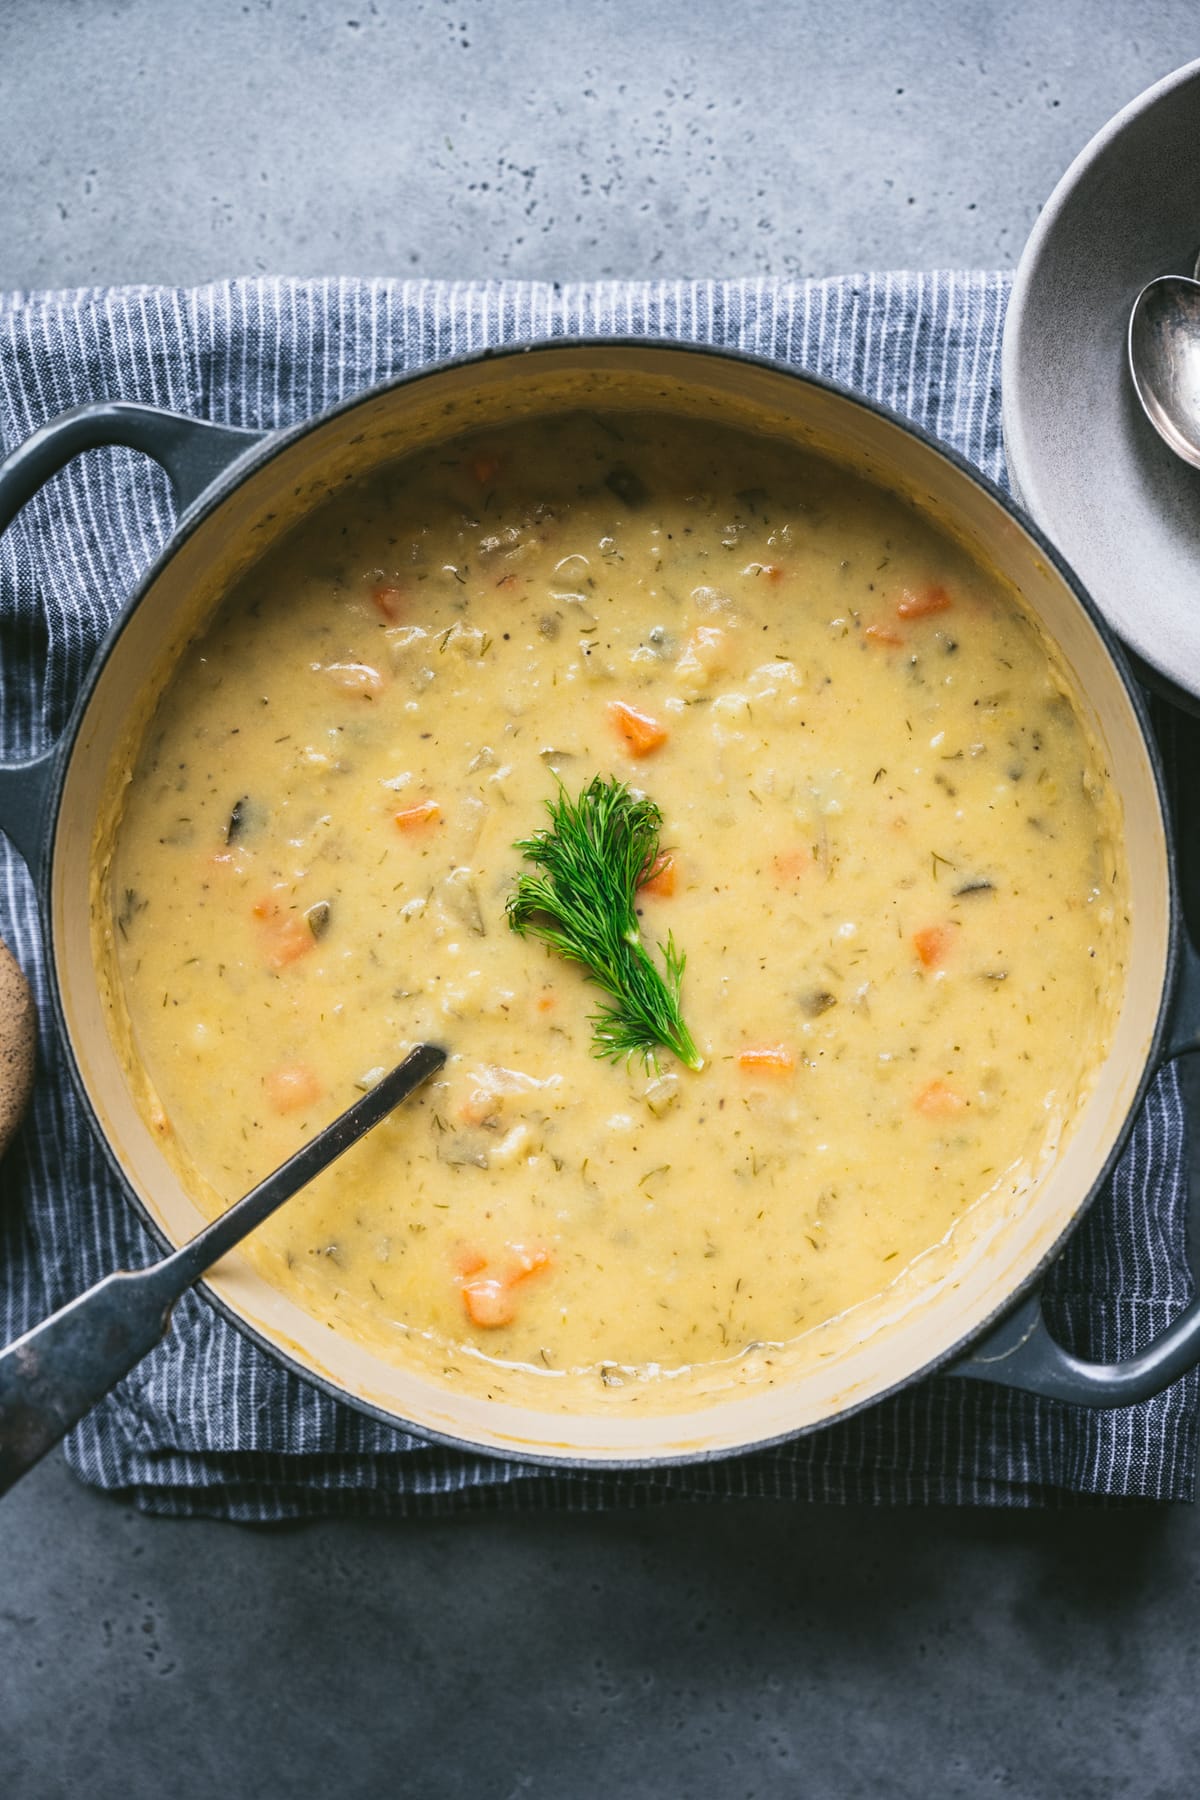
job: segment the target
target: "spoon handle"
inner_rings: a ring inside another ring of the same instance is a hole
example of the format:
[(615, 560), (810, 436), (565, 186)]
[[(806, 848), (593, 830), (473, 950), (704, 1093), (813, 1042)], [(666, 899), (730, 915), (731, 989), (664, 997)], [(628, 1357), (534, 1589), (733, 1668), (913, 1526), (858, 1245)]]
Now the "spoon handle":
[(159, 1264), (138, 1273), (122, 1271), (109, 1275), (0, 1353), (0, 1495), (6, 1492), (160, 1340), (167, 1328), (175, 1295), (163, 1296)]
[(0, 1495), (4, 1494), (158, 1342), (166, 1332), (175, 1302), (208, 1268), (320, 1171), (329, 1165), (445, 1062), (444, 1050), (421, 1044), (396, 1069), (264, 1181), (174, 1253), (143, 1270), (113, 1272), (0, 1352)]

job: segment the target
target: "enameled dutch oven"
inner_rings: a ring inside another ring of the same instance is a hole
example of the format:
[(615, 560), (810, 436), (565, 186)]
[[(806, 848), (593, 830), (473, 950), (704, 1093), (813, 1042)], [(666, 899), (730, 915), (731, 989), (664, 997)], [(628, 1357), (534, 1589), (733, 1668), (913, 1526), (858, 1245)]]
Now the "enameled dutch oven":
[(101, 647), (62, 741), (41, 759), (0, 770), (0, 825), (23, 853), (37, 885), (52, 973), (56, 1021), (77, 1088), (126, 1192), (158, 1239), (177, 1246), (205, 1222), (134, 1106), (107, 1030), (88, 926), (89, 864), (99, 805), (131, 711), (144, 717), (179, 653), (237, 576), (304, 513), (379, 464), (452, 433), (555, 410), (601, 405), (655, 408), (785, 436), (898, 492), (1016, 587), (1071, 667), (1123, 805), (1132, 893), (1133, 942), (1127, 989), (1111, 1050), (1066, 1145), (1014, 1215), (966, 1238), (947, 1277), (780, 1380), (665, 1415), (641, 1416), (632, 1408), (568, 1415), (455, 1394), (414, 1369), (394, 1366), (318, 1322), (264, 1283), (241, 1256), (229, 1256), (205, 1281), (206, 1294), (238, 1328), (297, 1372), (367, 1413), (459, 1446), (556, 1464), (642, 1466), (731, 1454), (817, 1429), (939, 1368), (1074, 1402), (1113, 1407), (1149, 1397), (1200, 1360), (1200, 1301), (1139, 1356), (1118, 1366), (1085, 1365), (1052, 1341), (1039, 1310), (1038, 1280), (1114, 1165), (1151, 1078), (1166, 1059), (1196, 1045), (1200, 1027), (1200, 963), (1183, 934), (1161, 773), (1139, 692), (1094, 606), (1049, 544), (994, 486), (954, 453), (863, 398), (785, 367), (723, 351), (648, 341), (558, 341), (451, 362), (390, 381), (296, 428), (263, 438), (132, 405), (100, 404), (62, 415), (33, 435), (0, 469), (0, 530), (47, 477), (84, 449), (115, 443), (147, 452), (167, 469), (181, 513), (178, 527)]

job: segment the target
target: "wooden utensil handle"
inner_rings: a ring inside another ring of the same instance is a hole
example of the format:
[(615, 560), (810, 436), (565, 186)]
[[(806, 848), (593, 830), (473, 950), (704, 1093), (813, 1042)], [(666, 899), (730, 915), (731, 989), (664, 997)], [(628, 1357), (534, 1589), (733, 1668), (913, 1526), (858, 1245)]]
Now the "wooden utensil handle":
[(37, 1023), (33, 999), (23, 973), (5, 945), (0, 942), (0, 1156), (17, 1128), (29, 1098), (33, 1082)]

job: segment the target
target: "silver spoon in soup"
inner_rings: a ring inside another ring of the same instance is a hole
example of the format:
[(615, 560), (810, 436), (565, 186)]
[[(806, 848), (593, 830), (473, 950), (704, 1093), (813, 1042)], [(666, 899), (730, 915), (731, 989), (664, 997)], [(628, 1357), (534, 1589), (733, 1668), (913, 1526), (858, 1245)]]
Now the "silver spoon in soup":
[(264, 1180), (183, 1246), (145, 1269), (112, 1273), (0, 1352), (0, 1495), (7, 1491), (165, 1335), (176, 1300), (215, 1263), (402, 1102), (446, 1062), (446, 1050), (422, 1043), (367, 1093)]

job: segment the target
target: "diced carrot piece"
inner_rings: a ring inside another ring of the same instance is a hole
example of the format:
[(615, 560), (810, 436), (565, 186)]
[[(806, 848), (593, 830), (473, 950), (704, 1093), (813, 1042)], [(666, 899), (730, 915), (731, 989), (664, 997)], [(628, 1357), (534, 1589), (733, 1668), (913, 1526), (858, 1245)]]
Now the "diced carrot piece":
[(481, 486), (485, 486), (494, 480), (500, 471), (501, 464), (498, 458), (486, 456), (480, 456), (473, 460), (470, 465), (471, 471), (475, 479)]
[(288, 892), (285, 883), (276, 892), (260, 897), (251, 907), (252, 915), (263, 923), (264, 957), (269, 968), (280, 970), (295, 962), (313, 947), (315, 940), (311, 926), (305, 916), (284, 909), (277, 895)]
[(535, 1003), (538, 1013), (547, 1013), (554, 1010), (557, 1004), (557, 997), (552, 991), (546, 991), (539, 995)]
[(923, 619), (949, 610), (953, 605), (953, 600), (945, 588), (939, 585), (932, 585), (918, 593), (906, 589), (896, 604), (896, 615), (903, 619)]
[(548, 1267), (552, 1259), (549, 1251), (544, 1246), (527, 1246), (516, 1244), (508, 1246), (513, 1260), (506, 1277), (508, 1285), (513, 1286)]
[(435, 823), (441, 818), (441, 809), (437, 802), (426, 800), (399, 811), (394, 816), (395, 823), (401, 831), (412, 832)]
[(772, 868), (777, 882), (781, 885), (794, 883), (805, 876), (812, 865), (812, 856), (806, 849), (798, 847), (776, 854), (772, 860)]
[(637, 758), (647, 756), (667, 741), (668, 731), (657, 720), (620, 701), (611, 701), (607, 709), (610, 720), (622, 738), (630, 755)]
[(786, 571), (780, 564), (770, 564), (763, 567), (762, 573), (771, 583), (777, 584), (784, 578)]
[(465, 1246), (455, 1254), (454, 1265), (457, 1273), (464, 1278), (476, 1274), (486, 1266), (486, 1256), (477, 1248)]
[(881, 625), (873, 624), (867, 626), (864, 631), (864, 639), (872, 643), (892, 647), (902, 647), (905, 640), (900, 634)]
[(921, 1089), (914, 1101), (915, 1109), (927, 1117), (948, 1117), (960, 1112), (967, 1105), (964, 1097), (949, 1084), (941, 1080), (934, 1080)]
[(793, 1052), (783, 1044), (748, 1047), (740, 1052), (737, 1059), (740, 1068), (748, 1072), (758, 1072), (782, 1075), (791, 1074), (795, 1068), (795, 1058)]
[(456, 1264), (464, 1305), (471, 1321), (482, 1328), (494, 1328), (510, 1324), (515, 1316), (516, 1307), (513, 1289), (551, 1265), (551, 1253), (544, 1246), (511, 1244), (507, 1246), (509, 1260), (503, 1274), (487, 1273), (488, 1259), (476, 1249), (466, 1247), (457, 1255)]
[(927, 968), (940, 966), (945, 959), (953, 941), (953, 927), (946, 925), (936, 925), (921, 929), (913, 934), (913, 943), (920, 961)]
[(285, 1114), (305, 1108), (319, 1098), (322, 1092), (321, 1082), (310, 1066), (303, 1063), (281, 1065), (265, 1077), (264, 1084), (268, 1100), (275, 1111)]
[(403, 590), (397, 586), (385, 584), (377, 584), (371, 588), (371, 599), (383, 618), (389, 622), (394, 622), (401, 616), (404, 600)]
[(291, 965), (313, 948), (315, 940), (308, 922), (300, 916), (291, 913), (272, 926), (266, 958), (269, 966), (277, 970)]
[(510, 1288), (500, 1279), (484, 1275), (478, 1275), (463, 1281), (461, 1291), (468, 1316), (473, 1324), (482, 1328), (497, 1328), (510, 1324), (515, 1316), (515, 1305)]
[(639, 885), (639, 893), (662, 897), (671, 897), (676, 893), (677, 867), (675, 859), (671, 854), (664, 852), (658, 855), (649, 871)]

